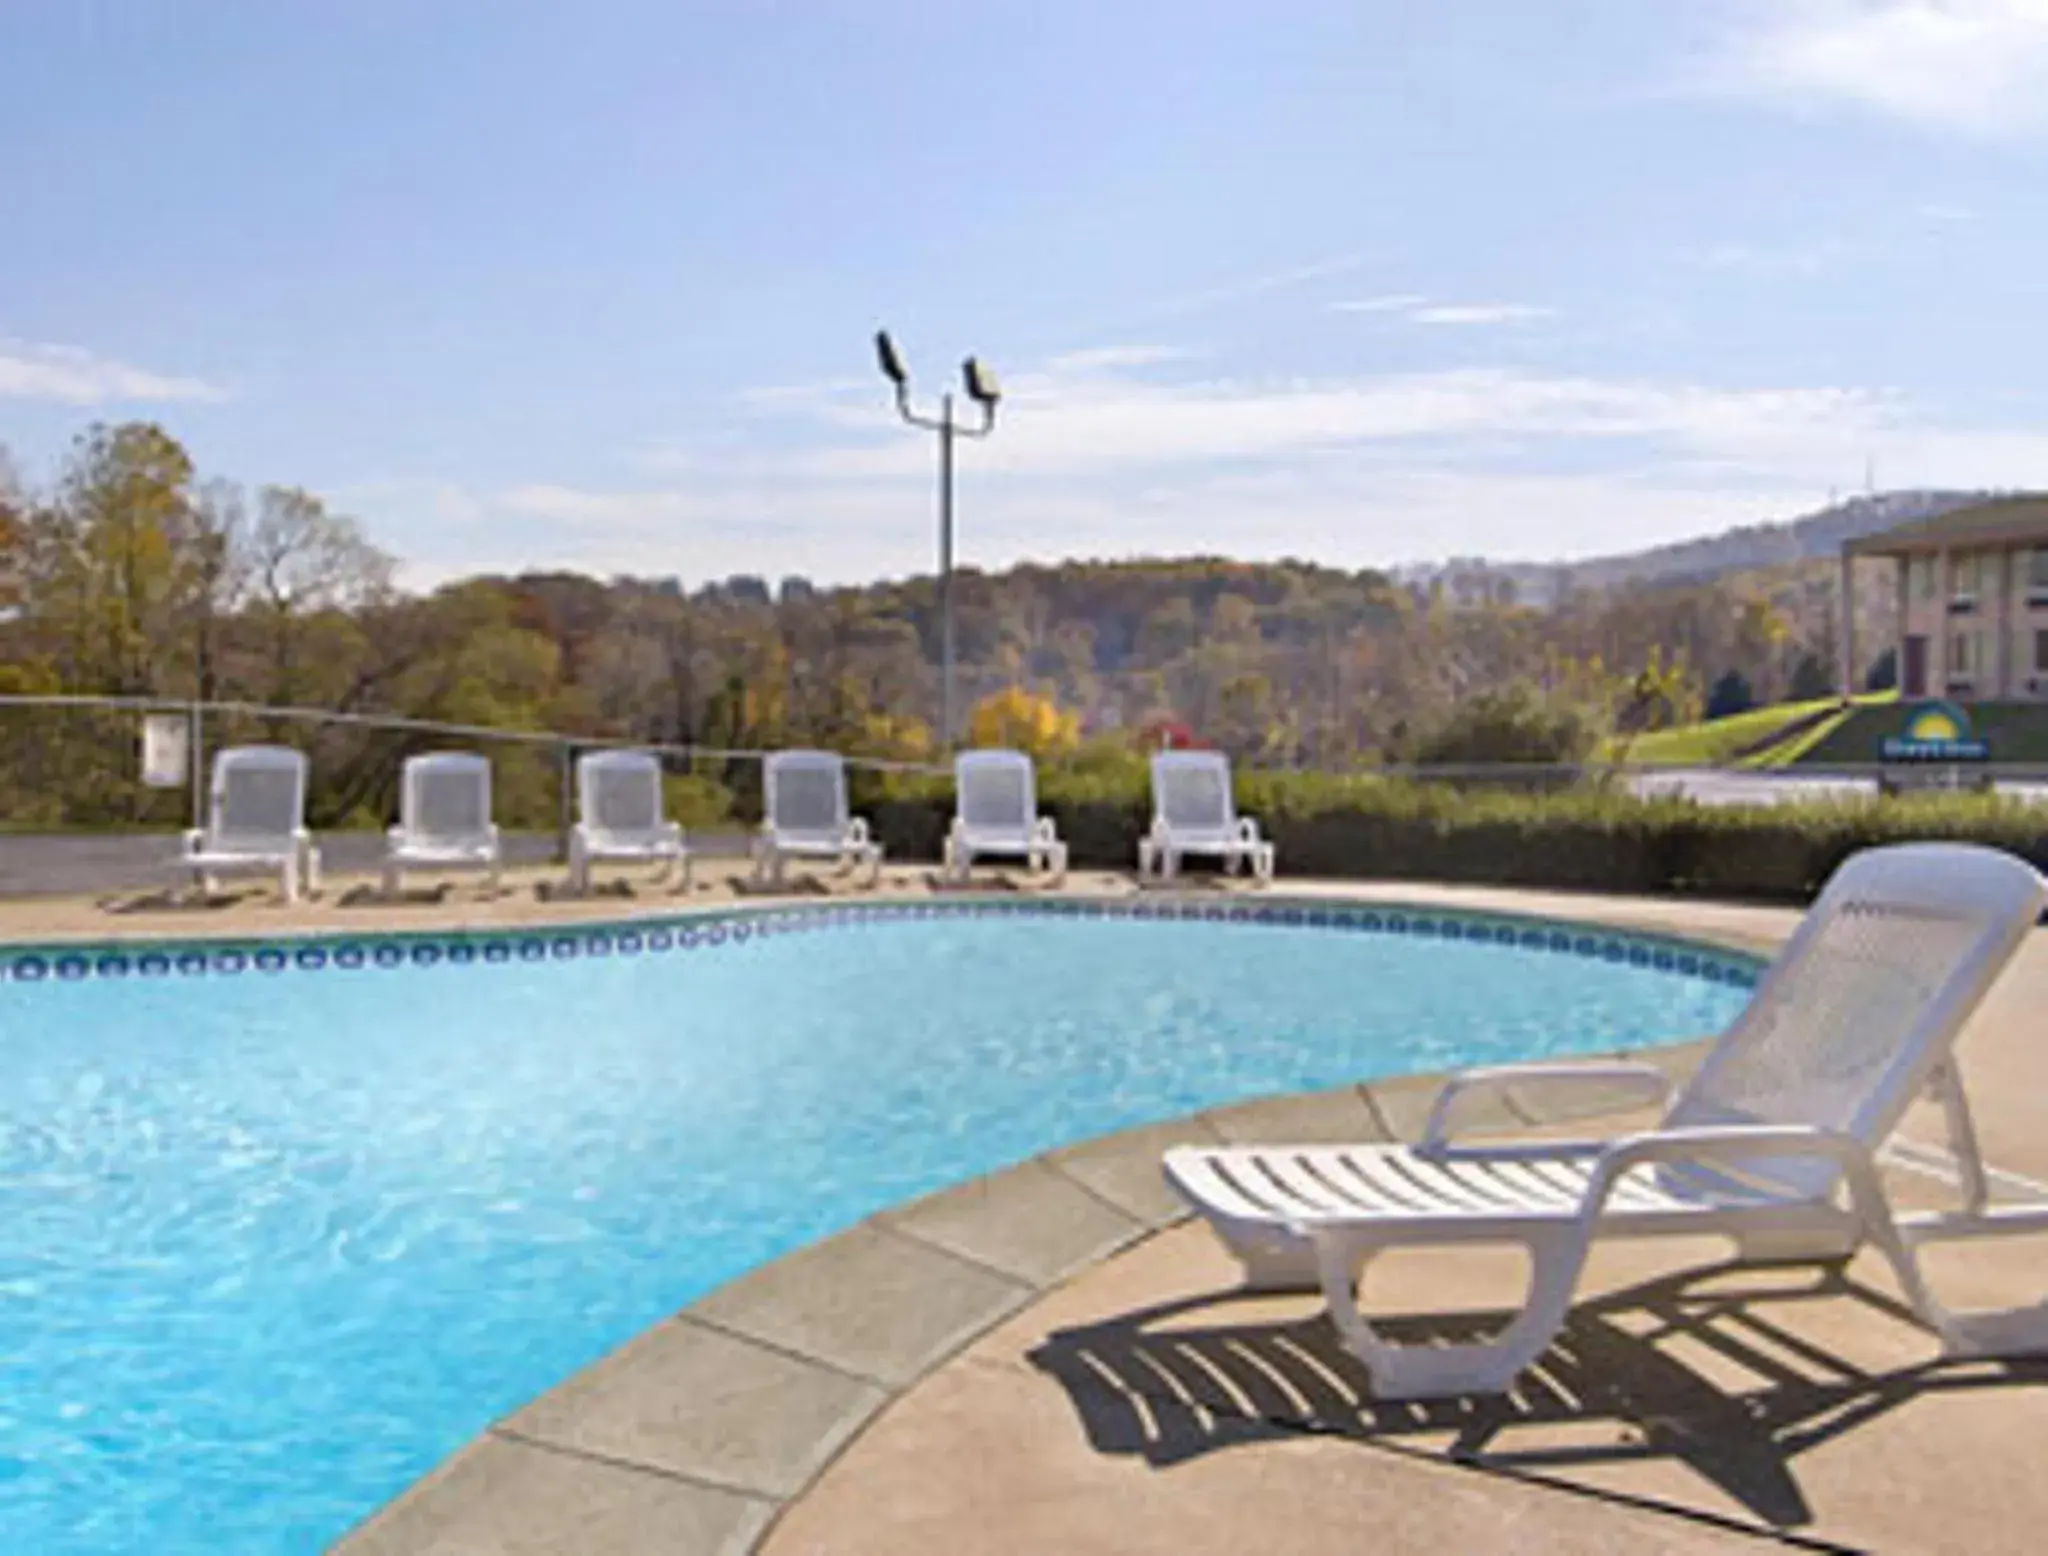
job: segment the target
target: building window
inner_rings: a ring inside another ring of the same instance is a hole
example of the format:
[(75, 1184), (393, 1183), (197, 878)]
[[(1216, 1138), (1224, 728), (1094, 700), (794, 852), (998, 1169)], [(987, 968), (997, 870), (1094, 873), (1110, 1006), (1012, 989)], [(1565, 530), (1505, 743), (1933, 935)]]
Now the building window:
[(1935, 559), (1925, 554), (1909, 557), (1908, 566), (1913, 597), (1924, 601), (1933, 597), (1936, 591)]
[(2033, 668), (2036, 674), (2048, 674), (2048, 629), (2037, 629), (2033, 635)]
[(1976, 553), (1961, 553), (1951, 558), (1951, 595), (1954, 600), (1974, 600), (1978, 592), (1980, 571), (1980, 556)]
[(1951, 678), (1967, 678), (1972, 672), (1971, 653), (1972, 642), (1969, 634), (1957, 633), (1952, 636), (1950, 647), (1950, 658), (1947, 670)]
[(2027, 586), (2030, 594), (2048, 592), (2048, 547), (2038, 547), (2028, 553), (2024, 575), (2027, 580)]

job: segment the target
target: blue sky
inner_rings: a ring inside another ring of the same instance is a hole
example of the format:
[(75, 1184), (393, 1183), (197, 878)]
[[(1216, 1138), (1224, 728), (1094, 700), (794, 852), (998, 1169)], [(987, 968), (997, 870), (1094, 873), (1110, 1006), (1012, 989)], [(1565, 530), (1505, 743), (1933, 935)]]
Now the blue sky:
[(933, 527), (931, 443), (896, 425), (868, 343), (880, 323), (897, 332), (924, 392), (947, 386), (968, 350), (997, 366), (1009, 395), (994, 439), (962, 447), (960, 556), (970, 562), (1213, 551), (1369, 565), (1462, 553), (1527, 558), (1600, 553), (1807, 510), (1875, 465), (1880, 486), (2048, 484), (2048, 0), (1355, 0), (937, 7), (922, 0), (649, 0), (143, 4), (0, 6), (0, 443), (37, 480), (90, 420), (153, 416), (186, 440), (208, 473), (308, 485), (363, 521), (419, 584), (474, 569), (556, 565), (709, 578), (740, 571), (847, 581), (930, 569)]

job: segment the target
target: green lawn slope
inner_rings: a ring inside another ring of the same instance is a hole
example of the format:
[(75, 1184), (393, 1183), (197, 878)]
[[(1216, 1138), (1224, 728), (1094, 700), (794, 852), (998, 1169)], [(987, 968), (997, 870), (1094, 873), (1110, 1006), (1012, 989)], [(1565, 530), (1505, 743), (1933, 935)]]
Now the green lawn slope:
[(1740, 766), (1748, 769), (1787, 765), (1842, 722), (1864, 711), (1876, 711), (1897, 698), (1893, 691), (1860, 696), (1854, 709), (1843, 710), (1837, 698), (1773, 704), (1721, 719), (1679, 726), (1642, 735), (1631, 742), (1608, 741), (1600, 753), (1603, 758), (1641, 766)]

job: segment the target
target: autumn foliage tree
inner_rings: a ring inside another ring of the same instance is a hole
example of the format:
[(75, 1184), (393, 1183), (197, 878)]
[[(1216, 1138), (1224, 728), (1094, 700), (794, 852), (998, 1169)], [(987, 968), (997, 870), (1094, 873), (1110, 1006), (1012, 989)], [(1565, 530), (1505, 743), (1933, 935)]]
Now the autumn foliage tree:
[(982, 748), (1005, 748), (1021, 751), (1039, 761), (1057, 760), (1074, 752), (1081, 742), (1081, 724), (1077, 714), (1060, 708), (1054, 701), (1014, 685), (979, 701), (969, 718), (969, 744)]

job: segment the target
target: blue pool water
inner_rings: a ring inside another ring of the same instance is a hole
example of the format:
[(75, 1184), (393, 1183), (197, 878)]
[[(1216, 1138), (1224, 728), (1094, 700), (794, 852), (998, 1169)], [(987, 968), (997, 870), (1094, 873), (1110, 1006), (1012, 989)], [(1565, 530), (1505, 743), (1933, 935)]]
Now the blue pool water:
[(45, 1553), (318, 1551), (495, 1419), (716, 1284), (891, 1202), (1079, 1138), (1236, 1099), (1391, 1073), (1674, 1040), (1723, 1026), (1748, 991), (1717, 978), (1553, 949), (1331, 928), (1004, 915), (876, 921), (657, 953), (637, 936), (597, 956), (570, 942), (466, 944), (459, 965), (442, 948), (371, 955), (254, 954), (77, 978), (87, 963), (15, 965), (0, 994), (0, 1550)]

